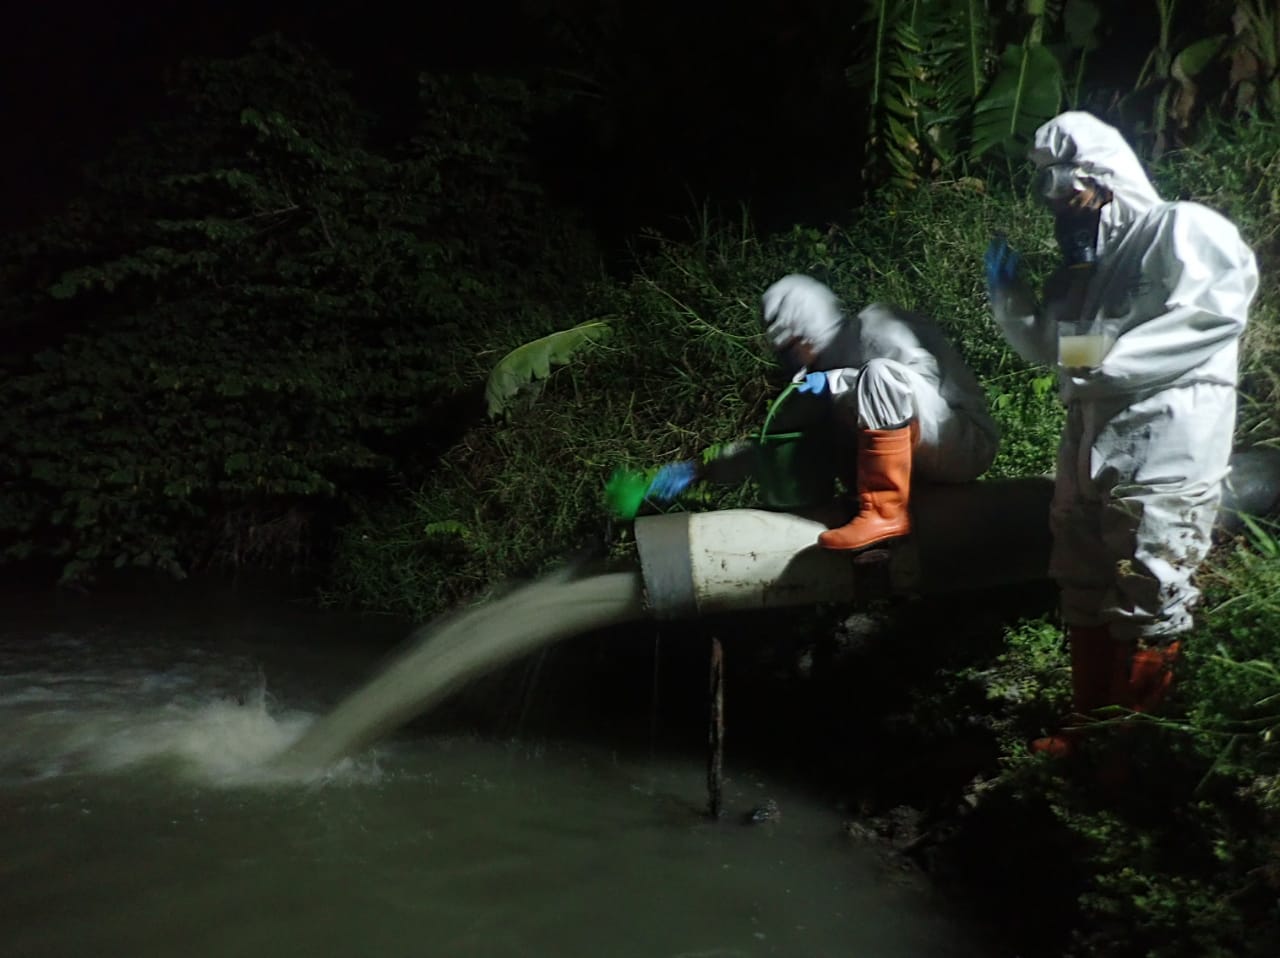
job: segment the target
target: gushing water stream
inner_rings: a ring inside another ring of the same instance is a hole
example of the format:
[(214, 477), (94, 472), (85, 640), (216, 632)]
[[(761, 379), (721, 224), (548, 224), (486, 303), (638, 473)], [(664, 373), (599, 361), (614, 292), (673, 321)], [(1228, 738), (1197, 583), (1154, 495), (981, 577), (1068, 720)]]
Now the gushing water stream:
[(566, 574), (548, 576), (520, 588), (502, 598), (474, 607), (426, 627), (415, 636), (410, 647), (317, 724), (272, 764), (284, 775), (301, 775), (322, 770), (431, 707), (470, 680), (555, 641), (640, 618), (644, 614), (641, 578), (639, 572), (616, 572), (574, 580)]

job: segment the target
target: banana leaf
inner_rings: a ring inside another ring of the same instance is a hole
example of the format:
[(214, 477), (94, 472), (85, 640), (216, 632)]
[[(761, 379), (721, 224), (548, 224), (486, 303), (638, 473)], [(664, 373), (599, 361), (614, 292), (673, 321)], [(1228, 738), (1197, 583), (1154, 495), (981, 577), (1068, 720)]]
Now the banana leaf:
[(569, 362), (575, 353), (587, 345), (604, 339), (612, 331), (607, 322), (600, 320), (593, 320), (548, 335), (520, 346), (505, 355), (492, 369), (486, 384), (485, 395), (489, 417), (495, 418), (507, 412), (513, 399), (530, 383), (548, 378), (552, 365), (561, 365)]
[(1061, 65), (1052, 52), (1043, 46), (1015, 44), (1008, 47), (1002, 56), (999, 71), (980, 100), (975, 105), (970, 156), (976, 160), (999, 146), (1012, 155), (1018, 153), (1029, 140), (1035, 129), (1058, 113), (1062, 101), (1063, 79)]

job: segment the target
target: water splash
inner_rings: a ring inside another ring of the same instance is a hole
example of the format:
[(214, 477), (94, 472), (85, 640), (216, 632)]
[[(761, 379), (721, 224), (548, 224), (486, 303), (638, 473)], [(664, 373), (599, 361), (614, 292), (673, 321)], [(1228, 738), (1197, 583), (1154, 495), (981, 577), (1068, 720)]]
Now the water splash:
[(528, 584), (503, 597), (435, 622), (416, 634), (410, 647), (281, 753), (271, 766), (277, 773), (295, 778), (316, 775), (444, 699), (460, 686), (515, 659), (557, 641), (604, 627), (638, 619), (645, 615), (642, 578), (637, 570), (572, 579), (571, 573), (558, 573)]
[[(29, 782), (89, 774), (100, 775), (147, 768), (203, 785), (231, 787), (287, 781), (268, 761), (298, 740), (317, 717), (312, 713), (284, 710), (275, 705), (260, 675), (257, 686), (246, 692), (222, 694), (199, 689), (200, 673), (176, 667), (164, 673), (141, 675), (126, 673), (40, 671), (11, 675), (0, 699), (4, 733), (0, 741), (0, 783)], [(347, 782), (367, 781), (378, 776), (375, 762), (341, 762), (326, 770), (327, 780)]]

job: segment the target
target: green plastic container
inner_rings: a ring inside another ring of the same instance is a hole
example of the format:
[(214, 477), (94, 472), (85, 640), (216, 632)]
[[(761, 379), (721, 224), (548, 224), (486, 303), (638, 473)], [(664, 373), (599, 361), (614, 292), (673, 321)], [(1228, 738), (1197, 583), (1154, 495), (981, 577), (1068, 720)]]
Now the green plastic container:
[(650, 482), (649, 477), (644, 473), (619, 467), (611, 476), (605, 488), (605, 498), (610, 510), (616, 518), (627, 520), (634, 519), (642, 504)]
[(778, 397), (770, 407), (760, 434), (757, 450), (756, 478), (761, 491), (762, 503), (766, 508), (784, 511), (802, 508), (828, 501), (834, 497), (834, 469), (830, 451), (820, 439), (803, 432), (771, 433), (770, 428), (774, 415), (798, 385), (792, 382)]

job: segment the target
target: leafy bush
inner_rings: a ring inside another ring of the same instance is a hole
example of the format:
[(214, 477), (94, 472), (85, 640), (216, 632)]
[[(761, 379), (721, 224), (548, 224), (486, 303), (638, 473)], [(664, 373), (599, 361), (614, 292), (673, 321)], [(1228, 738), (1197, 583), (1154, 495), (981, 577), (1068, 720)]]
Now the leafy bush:
[[(1036, 941), (1038, 952), (1070, 956), (1180, 958), (1209, 955), (1260, 956), (1271, 954), (1280, 928), (1280, 744), (1280, 546), (1275, 527), (1255, 524), (1249, 536), (1220, 549), (1204, 569), (1205, 602), (1196, 631), (1187, 637), (1174, 698), (1164, 716), (1100, 722), (1082, 742), (1080, 754), (1068, 762), (1032, 755), (1026, 742), (1058, 724), (1068, 708), (1068, 665), (1059, 628), (1046, 619), (1026, 622), (1008, 631), (1002, 649), (953, 673), (939, 701), (920, 702), (915, 713), (923, 724), (945, 732), (955, 715), (966, 716), (966, 726), (988, 728), (1000, 750), (1000, 762), (967, 790), (968, 813), (949, 823), (940, 858), (999, 842), (1007, 869), (1028, 876), (1024, 894), (1041, 897), (1040, 920), (1022, 932), (1029, 941), (1046, 927), (1075, 929), (1052, 942)], [(1055, 856), (1051, 870), (1033, 859), (1048, 850)], [(1061, 876), (1070, 876), (1071, 891), (1062, 888)], [(984, 868), (971, 860), (960, 867)]]
[[(1280, 552), (1274, 530), (1254, 525), (1251, 541), (1240, 541), (1211, 563), (1206, 576), (1206, 604), (1198, 631), (1190, 637), (1179, 695), (1184, 709), (1152, 724), (1161, 735), (1140, 753), (1147, 776), (1119, 807), (1097, 808), (1097, 793), (1065, 792), (1059, 806), (1063, 822), (1089, 841), (1096, 885), (1082, 900), (1085, 915), (1148, 945), (1146, 953), (1160, 958), (1212, 954), (1259, 956), (1273, 953), (1280, 926), (1280, 747), (1275, 740), (1280, 722)], [(1132, 741), (1109, 742), (1109, 748), (1133, 750)]]
[[(239, 60), (192, 62), (182, 75), (174, 117), (127, 141), (96, 176), (99, 194), (74, 210), (76, 229), (56, 224), (11, 259), (10, 275), (25, 284), (7, 301), (10, 327), (56, 323), (60, 332), (28, 361), (13, 363), (0, 389), (7, 415), (0, 426), (0, 533), (11, 539), (0, 559), (52, 558), (64, 564), (63, 580), (82, 580), (103, 565), (161, 567), (176, 575), (199, 561), (303, 564), (314, 517), (340, 515), (345, 496), (358, 489), (384, 488), (394, 474), (421, 472), (474, 412), (470, 391), (495, 326), (522, 336), (548, 321), (555, 298), (594, 270), (589, 244), (538, 194), (522, 141), (532, 108), (521, 84), (489, 78), (422, 78), (423, 132), (394, 157), (366, 147), (366, 121), (334, 72), (315, 56), (269, 37)], [(31, 290), (47, 255), (64, 267), (46, 295)]]
[[(707, 233), (697, 248), (685, 249), (657, 240), (644, 271), (629, 283), (603, 283), (588, 292), (575, 314), (561, 316), (561, 329), (590, 320), (608, 321), (612, 331), (608, 338), (582, 346), (567, 363), (553, 368), (508, 415), (474, 427), (442, 457), (432, 476), (405, 501), (371, 501), (345, 531), (337, 549), (332, 599), (426, 618), (511, 576), (532, 574), (588, 543), (604, 541), (606, 523), (600, 495), (612, 469), (695, 455), (703, 446), (746, 431), (768, 395), (767, 361), (754, 334), (754, 305), (767, 257), (758, 241), (746, 233)], [(507, 341), (492, 353), (494, 361), (522, 343)]]

